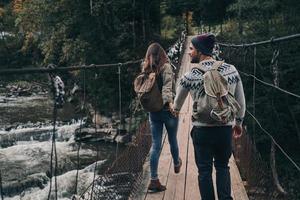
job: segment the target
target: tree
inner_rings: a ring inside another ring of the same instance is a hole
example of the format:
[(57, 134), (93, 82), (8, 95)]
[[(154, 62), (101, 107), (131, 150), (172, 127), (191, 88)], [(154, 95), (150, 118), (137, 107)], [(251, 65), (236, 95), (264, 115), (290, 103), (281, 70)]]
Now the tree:
[(189, 12), (190, 12), (194, 11), (197, 6), (199, 2), (200, 1), (192, 0), (167, 0), (167, 8), (168, 6), (167, 13), (168, 13), (174, 16), (184, 16), (185, 18), (185, 27), (187, 32), (189, 32)]

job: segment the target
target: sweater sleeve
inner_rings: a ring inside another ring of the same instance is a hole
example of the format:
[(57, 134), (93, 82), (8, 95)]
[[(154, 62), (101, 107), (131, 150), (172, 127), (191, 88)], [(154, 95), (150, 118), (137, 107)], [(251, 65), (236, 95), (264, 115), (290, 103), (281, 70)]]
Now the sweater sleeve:
[(174, 74), (170, 65), (168, 64), (166, 64), (164, 69), (162, 73), (162, 83), (163, 81), (162, 89), (162, 93), (163, 103), (164, 105), (169, 102), (173, 103), (173, 93), (172, 88), (174, 80)]
[(235, 92), (234, 97), (235, 95), (235, 98), (241, 107), (241, 108), (238, 112), (235, 120), (237, 125), (241, 125), (243, 121), (245, 115), (246, 105), (244, 91), (242, 81), (239, 74), (239, 80), (236, 86)]
[(189, 86), (188, 88), (186, 83), (190, 80), (187, 80), (186, 76), (183, 76), (180, 80), (180, 81), (177, 87), (176, 94), (174, 102), (174, 110), (179, 111), (180, 111), (181, 108), (187, 96), (189, 91)]

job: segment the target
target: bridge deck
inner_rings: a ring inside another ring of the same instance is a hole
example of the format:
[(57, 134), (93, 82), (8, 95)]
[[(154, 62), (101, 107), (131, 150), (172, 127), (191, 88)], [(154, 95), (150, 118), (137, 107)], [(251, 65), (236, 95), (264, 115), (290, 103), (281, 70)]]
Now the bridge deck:
[[(198, 179), (197, 181), (198, 173), (194, 158), (194, 151), (191, 137), (189, 133), (191, 128), (191, 122), (190, 118), (191, 108), (191, 98), (189, 95), (184, 105), (181, 112), (179, 121), (178, 138), (180, 153), (183, 163), (180, 174), (175, 174), (173, 169), (172, 158), (170, 152), (169, 143), (167, 139), (165, 139), (163, 145), (159, 163), (159, 167), (158, 171), (160, 180), (163, 184), (167, 186), (167, 190), (159, 193), (151, 193), (145, 189), (139, 199), (150, 200), (193, 200), (200, 199), (200, 194), (198, 188)], [(233, 156), (230, 160), (230, 167), (232, 186), (232, 197), (236, 200), (248, 200), (246, 192)], [(185, 53), (182, 60), (183, 66), (179, 73), (179, 77), (188, 70), (189, 64), (188, 54)], [(148, 174), (148, 178), (144, 182), (144, 188), (146, 187), (149, 181), (149, 162), (145, 168)], [(185, 49), (187, 49), (191, 38), (188, 38)], [(215, 184), (215, 171), (213, 174)]]

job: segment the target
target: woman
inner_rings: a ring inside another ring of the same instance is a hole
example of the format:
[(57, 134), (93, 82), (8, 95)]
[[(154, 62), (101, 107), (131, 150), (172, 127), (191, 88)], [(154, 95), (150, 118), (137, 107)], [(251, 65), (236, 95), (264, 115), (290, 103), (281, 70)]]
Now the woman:
[(166, 190), (166, 186), (162, 185), (159, 180), (158, 175), (158, 165), (159, 159), (162, 140), (163, 129), (163, 125), (165, 125), (168, 134), (168, 138), (170, 145), (171, 152), (173, 159), (174, 165), (174, 169), (175, 173), (179, 173), (182, 162), (179, 156), (177, 137), (178, 118), (172, 115), (171, 111), (173, 108), (173, 101), (175, 94), (175, 83), (174, 74), (168, 58), (166, 53), (162, 47), (157, 43), (152, 43), (148, 48), (145, 58), (142, 71), (147, 73), (154, 72), (156, 73), (157, 81), (159, 88), (161, 92), (164, 106), (163, 109), (157, 112), (149, 112), (149, 118), (152, 137), (152, 145), (150, 155), (150, 161), (151, 181), (147, 189), (154, 191), (152, 192), (157, 192)]

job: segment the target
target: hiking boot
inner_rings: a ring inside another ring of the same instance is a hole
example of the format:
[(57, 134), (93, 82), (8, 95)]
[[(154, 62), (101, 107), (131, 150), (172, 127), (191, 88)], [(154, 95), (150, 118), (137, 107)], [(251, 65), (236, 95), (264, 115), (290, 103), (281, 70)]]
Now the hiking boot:
[(151, 181), (148, 187), (148, 190), (150, 190), (154, 192), (159, 192), (164, 191), (166, 190), (166, 186), (162, 185), (159, 180), (160, 179), (155, 179), (157, 180), (151, 180)]
[(179, 164), (175, 165), (174, 166), (174, 171), (176, 174), (180, 173), (180, 169), (182, 165), (182, 161), (180, 157), (179, 160)]

